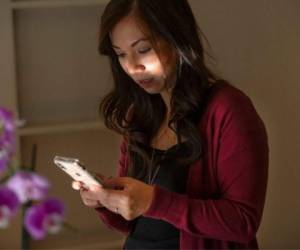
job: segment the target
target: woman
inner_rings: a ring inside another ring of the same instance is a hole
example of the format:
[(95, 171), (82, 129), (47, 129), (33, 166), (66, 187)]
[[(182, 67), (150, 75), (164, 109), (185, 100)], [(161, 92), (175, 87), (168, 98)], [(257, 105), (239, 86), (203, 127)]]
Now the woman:
[(127, 234), (124, 249), (215, 249), (258, 248), (256, 234), (261, 220), (265, 198), (268, 168), (268, 146), (265, 128), (250, 99), (241, 91), (224, 80), (218, 79), (204, 63), (204, 51), (199, 30), (187, 0), (111, 0), (102, 15), (99, 47), (100, 53), (109, 57), (115, 86), (102, 102), (101, 108), (107, 127), (123, 135), (120, 158), (118, 166), (118, 177), (104, 180), (104, 187), (94, 186), (89, 190), (85, 189), (77, 182), (73, 182), (73, 188), (80, 189), (80, 195), (85, 205), (96, 209), (100, 217), (109, 227)]

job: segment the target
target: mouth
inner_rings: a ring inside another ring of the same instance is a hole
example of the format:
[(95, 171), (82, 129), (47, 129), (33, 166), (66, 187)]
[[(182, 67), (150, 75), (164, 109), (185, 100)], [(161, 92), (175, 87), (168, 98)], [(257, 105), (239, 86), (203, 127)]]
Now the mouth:
[(140, 85), (144, 85), (142, 86), (147, 85), (148, 85), (153, 82), (154, 79), (152, 78), (148, 78), (146, 79), (139, 80), (137, 81)]

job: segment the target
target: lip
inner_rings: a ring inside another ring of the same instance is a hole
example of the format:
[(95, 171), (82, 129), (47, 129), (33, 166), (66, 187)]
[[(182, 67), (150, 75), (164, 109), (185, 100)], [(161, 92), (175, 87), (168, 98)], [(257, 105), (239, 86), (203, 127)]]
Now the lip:
[(148, 78), (146, 79), (139, 80), (137, 81), (140, 85), (144, 85), (143, 86), (151, 84), (153, 80), (153, 78)]

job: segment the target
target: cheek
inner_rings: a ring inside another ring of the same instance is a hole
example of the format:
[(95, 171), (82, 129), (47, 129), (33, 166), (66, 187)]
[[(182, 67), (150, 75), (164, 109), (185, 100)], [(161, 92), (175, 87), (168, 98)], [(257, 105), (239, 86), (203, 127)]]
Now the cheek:
[(163, 75), (164, 75), (164, 68), (160, 60), (159, 60), (158, 56), (154, 55), (148, 57), (143, 60), (143, 65), (145, 66), (146, 72), (153, 76), (160, 77)]
[(120, 59), (118, 60), (120, 65), (123, 70), (127, 73), (127, 71), (125, 63), (126, 62), (122, 59)]

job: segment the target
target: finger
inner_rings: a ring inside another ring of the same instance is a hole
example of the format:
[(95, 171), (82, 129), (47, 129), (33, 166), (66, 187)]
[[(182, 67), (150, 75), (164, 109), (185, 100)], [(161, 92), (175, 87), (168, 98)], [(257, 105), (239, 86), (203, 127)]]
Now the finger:
[(83, 199), (96, 200), (94, 201), (99, 200), (99, 197), (102, 197), (104, 195), (103, 192), (103, 187), (99, 185), (92, 185), (87, 189), (81, 188), (80, 191), (80, 193), (83, 198)]
[(75, 190), (80, 190), (82, 186), (81, 182), (77, 181), (73, 181), (72, 184), (72, 188)]
[[(88, 200), (89, 202), (93, 201), (98, 203), (98, 208), (101, 205), (107, 208), (112, 211), (115, 211), (117, 207), (120, 211), (122, 211), (122, 207), (126, 206), (126, 200), (127, 192), (122, 190), (107, 189), (102, 187), (98, 185), (91, 185), (90, 189), (87, 190), (81, 189), (80, 192), (82, 199), (84, 202)], [(87, 206), (95, 206), (94, 204), (88, 203)]]
[(92, 184), (94, 185), (90, 185), (89, 190), (92, 192), (96, 192), (94, 193), (98, 192), (101, 192), (102, 188), (103, 189), (102, 185), (98, 185)]
[[(91, 195), (92, 191), (87, 189), (81, 188), (80, 191), (81, 198), (83, 202), (86, 206), (95, 208), (104, 207), (104, 205), (98, 200), (96, 200), (94, 195)], [(95, 188), (99, 188), (99, 186), (94, 184)]]
[(126, 185), (127, 187), (128, 182), (128, 178), (126, 177), (112, 177), (114, 178), (109, 178), (104, 180), (103, 185), (105, 185), (105, 187), (110, 188), (121, 189), (125, 189)]
[(108, 189), (100, 187), (97, 185), (92, 185), (90, 189), (85, 191), (81, 191), (81, 194), (84, 199), (88, 199), (97, 201), (101, 202), (104, 206), (109, 207), (114, 207), (121, 204), (127, 194), (125, 191), (121, 190)]
[(96, 173), (96, 177), (102, 180), (105, 180), (107, 177), (105, 175), (98, 173)]
[(106, 207), (113, 211), (116, 207), (120, 209), (125, 206), (126, 206), (127, 202), (126, 201), (128, 197), (128, 193), (122, 190), (106, 189), (102, 191), (104, 192), (103, 193), (101, 197), (99, 197), (100, 202)]
[(99, 207), (99, 203), (96, 201), (95, 200), (83, 199), (82, 201), (86, 207), (87, 206), (91, 208), (94, 208)]

